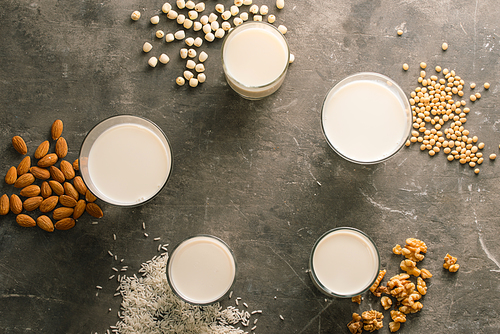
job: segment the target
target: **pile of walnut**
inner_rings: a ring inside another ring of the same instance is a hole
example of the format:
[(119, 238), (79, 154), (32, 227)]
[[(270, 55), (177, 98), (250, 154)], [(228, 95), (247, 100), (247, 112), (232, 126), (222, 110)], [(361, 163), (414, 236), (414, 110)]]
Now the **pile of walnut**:
[[(50, 144), (48, 140), (41, 143), (34, 153), (34, 158), (38, 160), (36, 165), (32, 166), (26, 143), (20, 136), (13, 137), (12, 142), (14, 149), (22, 155), (26, 155), (17, 167), (13, 166), (9, 169), (5, 177), (6, 183), (20, 189), (19, 195), (25, 198), (23, 202), (16, 193), (9, 197), (6, 193), (0, 197), (0, 215), (7, 215), (9, 211), (17, 215), (15, 220), (20, 226), (27, 227), (38, 226), (45, 231), (52, 232), (56, 229), (61, 230), (67, 230), (75, 227), (75, 222), (85, 211), (95, 218), (101, 218), (103, 213), (100, 207), (93, 202), (97, 199), (88, 189), (80, 176), (76, 176), (76, 172), (79, 170), (78, 159), (71, 163), (63, 159), (68, 154), (68, 146), (66, 140), (62, 137), (63, 125), (62, 120), (56, 120), (51, 126), (51, 136), (55, 144), (55, 153), (49, 153)], [(33, 212), (38, 209), (42, 214), (35, 219), (22, 211)], [(52, 219), (47, 215), (52, 211)], [(59, 167), (55, 166), (59, 160)], [(80, 199), (81, 195), (86, 199)], [(40, 185), (34, 184), (39, 181)]]
[[(381, 286), (380, 284), (386, 273), (385, 269), (380, 271), (376, 280), (369, 290), (376, 296), (381, 298), (381, 304), (385, 310), (389, 310), (393, 305), (393, 298), (397, 301), (394, 305), (395, 309), (390, 311), (392, 321), (388, 324), (391, 332), (395, 332), (400, 329), (401, 323), (406, 322), (406, 316), (411, 313), (417, 313), (424, 307), (420, 300), (427, 292), (427, 286), (424, 280), (432, 277), (430, 271), (424, 268), (418, 268), (416, 264), (424, 259), (424, 255), (427, 251), (427, 246), (423, 241), (413, 238), (408, 238), (404, 247), (397, 245), (392, 250), (394, 254), (405, 256), (406, 259), (400, 263), (400, 268), (405, 272), (392, 277), (385, 286)], [(356, 334), (362, 333), (363, 329), (371, 332), (383, 328), (383, 314), (374, 310), (363, 312), (361, 316), (353, 312), (352, 319), (347, 326), (351, 333)], [(443, 267), (451, 272), (456, 272), (460, 266), (456, 264), (457, 259), (448, 254), (444, 258)], [(361, 296), (352, 297), (353, 302), (361, 303)], [(410, 279), (411, 275), (417, 277), (416, 285)]]

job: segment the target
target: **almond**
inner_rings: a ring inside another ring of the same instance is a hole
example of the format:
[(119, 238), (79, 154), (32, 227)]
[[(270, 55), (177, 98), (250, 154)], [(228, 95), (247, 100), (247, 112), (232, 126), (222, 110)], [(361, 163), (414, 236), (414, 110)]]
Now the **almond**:
[(88, 189), (85, 196), (87, 202), (93, 202), (97, 200), (97, 199)]
[(64, 190), (65, 194), (72, 197), (76, 200), (80, 199), (79, 198), (79, 194), (71, 183), (67, 182), (64, 182), (63, 187), (64, 185)]
[(44, 215), (37, 217), (36, 223), (40, 228), (48, 232), (53, 232), (54, 230), (54, 226), (51, 220), (48, 216)]
[(87, 203), (86, 208), (87, 213), (96, 218), (100, 218), (103, 217), (103, 212), (101, 209), (97, 204), (93, 203)]
[(50, 178), (50, 173), (47, 169), (34, 166), (30, 168), (30, 172), (38, 179), (45, 180)]
[(52, 178), (53, 179), (60, 183), (62, 183), (65, 181), (65, 177), (61, 170), (58, 168), (54, 166), (50, 166), (49, 169), (50, 174)]
[(85, 210), (86, 206), (86, 204), (85, 200), (81, 199), (82, 200), (79, 200), (74, 208), (73, 218), (76, 219), (77, 219), (82, 215)]
[(29, 216), (25, 214), (20, 214), (16, 216), (16, 221), (20, 226), (27, 227), (32, 227), (36, 226), (36, 223), (34, 219)]
[(10, 198), (10, 210), (15, 214), (20, 214), (22, 211), (23, 207), (21, 199), (15, 194), (12, 194)]
[(20, 191), (20, 195), (24, 197), (34, 197), (39, 195), (41, 190), (39, 186), (37, 185), (30, 185), (24, 188)]
[(64, 188), (60, 182), (54, 180), (50, 180), (49, 183), (50, 186), (54, 193), (59, 196), (64, 194)]
[(30, 156), (26, 156), (19, 164), (17, 168), (17, 175), (19, 176), (24, 174), (28, 172), (31, 166), (31, 160)]
[(51, 131), (51, 136), (53, 140), (55, 140), (59, 138), (62, 134), (63, 128), (63, 123), (61, 120), (57, 120), (52, 124)]
[(52, 189), (47, 181), (44, 181), (41, 186), (41, 195), (43, 198), (47, 198), (52, 195)]
[(54, 165), (58, 160), (58, 158), (56, 154), (55, 153), (51, 153), (46, 155), (38, 161), (37, 165), (40, 167), (45, 168)]
[(23, 206), (26, 211), (33, 211), (38, 208), (43, 201), (43, 198), (40, 196), (35, 196), (37, 197), (32, 197), (27, 199), (23, 202)]
[(61, 160), (60, 164), (60, 168), (62, 172), (67, 180), (73, 179), (75, 176), (75, 171), (72, 166), (69, 162), (65, 160)]
[(59, 202), (62, 206), (74, 208), (76, 206), (77, 202), (73, 197), (66, 195), (61, 195), (59, 198)]
[(8, 171), (5, 177), (5, 182), (10, 185), (14, 184), (17, 179), (17, 171), (16, 167), (12, 166)]
[(67, 155), (68, 151), (68, 146), (66, 141), (63, 137), (59, 137), (59, 138), (56, 143), (55, 150), (56, 155), (60, 158), (64, 158)]
[(10, 207), (10, 203), (8, 195), (5, 194), (0, 197), (0, 215), (6, 215), (9, 213)]
[(55, 223), (55, 228), (59, 230), (68, 230), (74, 227), (75, 225), (75, 220), (72, 218), (65, 218), (60, 220)]
[(35, 180), (35, 177), (30, 173), (26, 173), (17, 178), (16, 182), (14, 184), (15, 187), (18, 188), (23, 188), (27, 186), (32, 184)]
[(73, 214), (74, 210), (73, 208), (61, 207), (59, 207), (53, 211), (53, 219), (57, 221), (58, 220), (69, 217)]
[(72, 165), (74, 170), (77, 171), (79, 171), (79, 159), (76, 159), (73, 163)]
[(27, 153), (27, 146), (24, 140), (19, 136), (14, 136), (12, 139), (12, 143), (15, 150), (21, 154), (24, 155)]
[(81, 195), (85, 195), (87, 191), (87, 188), (83, 180), (80, 176), (76, 176), (73, 181), (73, 184), (75, 188)]
[(34, 156), (36, 159), (40, 159), (45, 156), (48, 152), (50, 147), (50, 145), (49, 141), (44, 141), (39, 145), (34, 154)]
[(57, 196), (51, 196), (42, 201), (42, 202), (39, 207), (39, 209), (41, 212), (46, 213), (52, 211), (56, 206), (59, 200), (59, 197)]

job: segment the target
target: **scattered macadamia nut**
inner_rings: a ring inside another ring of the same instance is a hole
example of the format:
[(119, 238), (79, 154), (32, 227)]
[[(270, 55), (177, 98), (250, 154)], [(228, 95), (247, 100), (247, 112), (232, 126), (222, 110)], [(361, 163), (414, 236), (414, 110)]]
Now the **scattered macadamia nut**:
[(284, 36), (287, 32), (287, 30), (286, 26), (282, 25), (279, 25), (278, 28), (278, 29)]
[(152, 57), (148, 60), (148, 64), (152, 67), (156, 67), (157, 63), (158, 63), (158, 59), (157, 58), (153, 56), (154, 57)]
[(222, 21), (221, 28), (225, 31), (229, 31), (227, 30), (231, 29), (231, 24), (229, 22), (225, 21), (223, 23)]
[(231, 13), (230, 11), (226, 11), (221, 14), (221, 18), (224, 20), (229, 20), (227, 19), (231, 18)]
[(167, 55), (163, 53), (163, 54), (160, 55), (159, 60), (162, 64), (167, 64), (170, 60), (171, 59), (167, 56), (169, 55)]
[(191, 71), (185, 70), (183, 74), (185, 79), (188, 80), (189, 80), (194, 77), (194, 75)]
[(276, 20), (276, 19), (275, 15), (272, 14), (268, 16), (267, 19), (268, 23), (272, 23), (271, 24), (275, 22)]
[(204, 72), (205, 70), (205, 68), (203, 64), (201, 63), (197, 64), (196, 63), (195, 70), (196, 72), (201, 73), (199, 72)]
[(196, 31), (200, 31), (203, 27), (203, 26), (200, 22), (196, 21), (195, 21), (193, 25), (193, 30)]
[(203, 41), (201, 37), (196, 37), (193, 44), (196, 47), (201, 47), (201, 46), (203, 43)]
[(166, 14), (168, 14), (168, 13), (172, 8), (171, 4), (167, 2), (163, 4), (162, 8), (162, 12)]
[(183, 86), (185, 83), (185, 79), (182, 77), (177, 77), (176, 80), (176, 84), (180, 86)]
[(208, 54), (204, 51), (202, 51), (199, 55), (199, 61), (201, 62), (205, 62), (208, 58)]
[(180, 40), (184, 39), (185, 37), (185, 32), (184, 30), (181, 30), (177, 31), (174, 35), (175, 39)]
[(155, 25), (159, 23), (159, 17), (160, 16), (156, 15), (152, 17), (151, 16), (150, 22)]
[(239, 7), (235, 5), (234, 5), (230, 7), (230, 12), (232, 16), (234, 16), (238, 15), (239, 11)]
[(173, 20), (177, 18), (179, 14), (174, 10), (170, 10), (167, 14), (167, 18)]
[(186, 59), (188, 55), (188, 50), (185, 48), (181, 48), (180, 51), (180, 56), (182, 59)]
[(208, 17), (208, 22), (211, 23), (215, 21), (217, 21), (218, 17), (215, 13), (210, 13)]
[(162, 38), (166, 35), (165, 34), (162, 30), (157, 30), (155, 34), (157, 38), (161, 39)]
[(146, 52), (146, 53), (151, 51), (153, 47), (149, 42), (145, 42), (143, 45), (143, 51)]
[(194, 87), (198, 86), (198, 80), (195, 78), (191, 78), (189, 81), (189, 85), (194, 88)]
[(203, 73), (199, 73), (197, 76), (198, 82), (200, 83), (204, 83), (206, 80), (206, 75)]
[(202, 15), (204, 16), (200, 17), (200, 20), (199, 20), (202, 25), (205, 25), (209, 23), (209, 17), (206, 15)]
[(213, 42), (215, 38), (214, 34), (210, 32), (211, 33), (207, 33), (205, 36), (205, 40), (207, 40), (209, 42)]
[(175, 40), (174, 34), (170, 33), (168, 33), (165, 37), (166, 42), (170, 43), (171, 42)]
[(131, 19), (135, 21), (139, 20), (141, 16), (141, 13), (138, 11), (134, 11), (131, 15)]
[(186, 5), (185, 0), (176, 0), (176, 4), (179, 9), (184, 9)]
[(196, 12), (203, 12), (205, 9), (205, 3), (203, 2), (199, 2), (201, 3), (197, 3), (194, 8)]
[(214, 35), (215, 37), (220, 39), (224, 37), (225, 33), (224, 29), (220, 28), (216, 30)]
[(219, 13), (223, 13), (225, 8), (223, 4), (218, 4), (215, 6), (215, 10)]
[[(233, 20), (233, 24), (236, 26), (238, 26), (242, 24), (243, 22), (243, 20), (239, 17), (235, 17)], [(231, 28), (230, 26), (228, 30), (232, 29)]]

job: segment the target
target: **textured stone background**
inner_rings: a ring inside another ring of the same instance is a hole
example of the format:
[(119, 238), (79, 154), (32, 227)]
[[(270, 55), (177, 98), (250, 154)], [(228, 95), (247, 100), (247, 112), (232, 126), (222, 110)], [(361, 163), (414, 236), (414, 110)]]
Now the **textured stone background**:
[[(317, 237), (336, 226), (353, 226), (368, 233), (379, 247), (382, 263), (390, 277), (399, 272), (400, 257), (391, 254), (392, 246), (410, 236), (425, 240), (430, 250), (422, 265), (433, 272), (422, 311), (409, 317), (399, 333), (496, 333), (500, 331), (499, 308), (500, 290), (499, 201), (498, 162), (485, 161), (477, 177), (470, 168), (447, 162), (443, 153), (431, 158), (415, 146), (403, 150), (386, 163), (363, 167), (344, 161), (327, 146), (320, 127), (321, 104), (329, 88), (348, 75), (362, 71), (376, 71), (395, 79), (408, 94), (415, 87), (419, 61), (454, 69), (468, 83), (489, 81), (493, 87), (472, 105), (467, 128), (486, 143), (485, 153), (499, 153), (499, 77), (498, 10), (496, 1), (380, 1), (309, 1), (287, 0), (285, 9), (278, 13), (271, 0), (255, 1), (267, 5), (288, 28), (287, 39), (296, 58), (281, 89), (275, 95), (254, 103), (240, 98), (226, 85), (219, 57), (221, 41), (202, 45), (211, 58), (206, 62), (208, 82), (195, 89), (175, 86), (174, 79), (183, 72), (183, 62), (178, 56), (180, 41), (168, 45), (157, 40), (148, 19), (161, 9), (162, 1), (107, 1), (0, 0), (0, 175), (21, 160), (10, 144), (13, 135), (21, 135), (28, 143), (30, 155), (49, 135), (50, 124), (59, 117), (65, 124), (64, 135), (70, 146), (68, 160), (73, 161), (89, 128), (108, 116), (126, 113), (147, 117), (164, 129), (172, 144), (175, 166), (166, 188), (152, 202), (138, 208), (125, 210), (102, 204), (106, 216), (95, 226), (88, 215), (82, 217), (72, 231), (51, 233), (18, 227), (12, 214), (0, 218), (0, 333), (102, 333), (116, 321), (120, 299), (113, 296), (117, 282), (108, 280), (115, 262), (106, 252), (110, 250), (124, 260), (131, 274), (158, 252), (153, 235), (172, 245), (193, 234), (207, 233), (219, 236), (233, 248), (240, 268), (234, 292), (254, 309), (263, 309), (256, 333), (345, 333), (352, 313), (381, 307), (377, 299), (367, 293), (361, 307), (349, 300), (327, 299), (314, 287), (307, 273), (309, 252)], [(141, 48), (145, 40), (153, 43), (155, 52), (166, 52), (172, 59), (168, 65), (150, 69)], [(458, 257), (461, 268), (455, 275), (442, 270), (442, 258), (448, 252)], [(139, 8), (144, 18), (132, 23), (130, 13)], [(160, 26), (168, 32), (177, 28), (163, 17)], [(18, 192), (1, 181), (0, 194)], [(388, 333), (389, 313), (385, 312), (385, 327), (379, 333)], [(451, 45), (446, 53), (439, 48), (444, 40)], [(146, 222), (149, 238), (143, 237), (142, 222)], [(406, 73), (400, 67), (405, 61), (412, 67)], [(395, 33), (400, 27), (405, 33), (399, 38)], [(95, 285), (104, 286), (97, 297)], [(218, 2), (206, 0), (209, 9)], [(351, 127), (356, 132), (356, 118)]]

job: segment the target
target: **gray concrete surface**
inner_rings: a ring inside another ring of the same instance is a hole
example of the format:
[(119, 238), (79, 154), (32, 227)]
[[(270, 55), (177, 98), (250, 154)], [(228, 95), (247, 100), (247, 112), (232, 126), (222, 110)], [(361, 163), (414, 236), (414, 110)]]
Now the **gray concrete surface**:
[[(352, 226), (367, 232), (379, 247), (383, 266), (391, 277), (399, 272), (400, 257), (391, 254), (391, 248), (409, 237), (421, 238), (430, 247), (423, 265), (433, 273), (422, 311), (409, 317), (399, 333), (500, 333), (499, 307), (500, 291), (499, 201), (498, 162), (484, 161), (479, 175), (455, 162), (450, 164), (442, 153), (432, 158), (415, 146), (404, 149), (389, 161), (374, 166), (360, 166), (344, 161), (329, 148), (320, 129), (321, 104), (329, 88), (348, 75), (362, 71), (376, 71), (395, 79), (408, 94), (416, 87), (420, 61), (453, 69), (468, 83), (492, 83), (489, 91), (480, 90), (483, 97), (472, 106), (466, 127), (486, 144), (485, 153), (499, 153), (499, 77), (498, 10), (496, 1), (308, 1), (288, 0), (283, 11), (277, 11), (270, 0), (262, 0), (277, 16), (277, 22), (288, 27), (287, 39), (296, 58), (280, 91), (268, 98), (253, 103), (240, 98), (226, 85), (219, 57), (221, 41), (202, 45), (210, 56), (206, 64), (208, 81), (195, 89), (175, 86), (174, 79), (183, 72), (183, 62), (178, 56), (180, 41), (168, 45), (156, 40), (148, 18), (159, 11), (162, 1), (50, 1), (0, 0), (0, 175), (21, 160), (9, 142), (15, 134), (26, 139), (31, 156), (39, 143), (49, 138), (49, 127), (56, 118), (64, 120), (70, 162), (77, 157), (80, 144), (90, 127), (108, 116), (126, 113), (146, 117), (159, 125), (171, 140), (175, 165), (167, 187), (151, 203), (131, 210), (102, 205), (105, 215), (96, 226), (86, 214), (71, 231), (49, 233), (17, 226), (13, 213), (0, 218), (0, 333), (103, 333), (116, 322), (120, 298), (113, 296), (118, 282), (108, 280), (115, 262), (106, 251), (117, 253), (132, 274), (157, 253), (156, 235), (172, 245), (193, 234), (210, 233), (222, 238), (233, 248), (240, 268), (233, 292), (255, 309), (263, 309), (256, 333), (345, 333), (352, 313), (381, 308), (377, 298), (367, 292), (360, 307), (349, 300), (325, 298), (313, 285), (307, 273), (309, 252), (317, 237), (336, 226)], [(151, 69), (141, 48), (146, 40), (152, 42), (155, 51), (170, 54), (170, 64)], [(442, 270), (442, 258), (448, 252), (458, 257), (461, 269), (454, 275)], [(140, 10), (144, 17), (136, 23), (129, 19), (131, 11)], [(161, 27), (170, 32), (177, 27), (162, 17)], [(0, 194), (18, 191), (1, 181)], [(389, 312), (385, 312), (383, 333), (388, 333)], [(142, 222), (146, 222), (150, 238), (143, 237)], [(451, 47), (444, 53), (440, 47), (445, 40)], [(411, 65), (407, 73), (400, 68), (405, 62)], [(400, 27), (405, 32), (400, 38), (395, 33)], [(96, 297), (96, 285), (104, 286)]]

